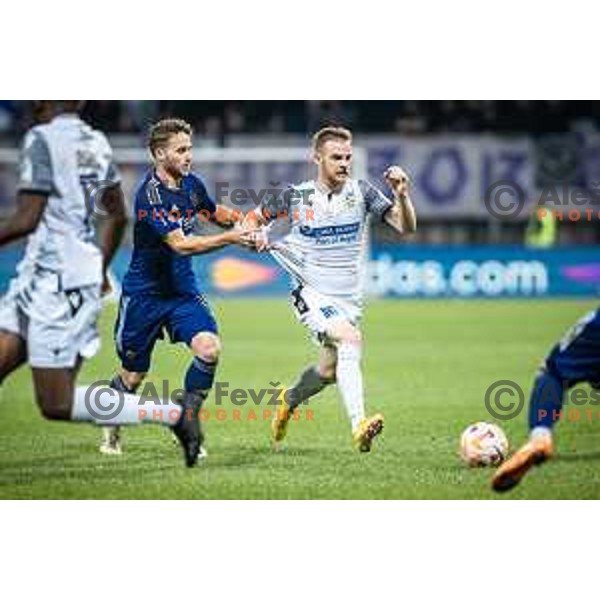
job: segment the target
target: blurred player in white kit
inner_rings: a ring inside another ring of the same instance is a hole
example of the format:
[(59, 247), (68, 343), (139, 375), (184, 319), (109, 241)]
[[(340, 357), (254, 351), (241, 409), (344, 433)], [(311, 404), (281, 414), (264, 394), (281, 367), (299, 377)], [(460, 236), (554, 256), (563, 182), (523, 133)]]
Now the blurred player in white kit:
[(416, 231), (416, 214), (408, 192), (409, 178), (400, 166), (391, 166), (385, 172), (385, 178), (391, 188), (393, 199), (387, 197), (367, 181), (351, 179), (352, 149), (352, 133), (340, 127), (325, 127), (313, 136), (314, 161), (318, 169), (317, 179), (292, 186), (273, 204), (265, 204), (247, 215), (247, 225), (263, 225), (261, 248), (269, 251), (291, 276), (293, 288), (291, 295), (294, 310), (299, 321), (307, 327), (320, 346), (319, 364), (307, 368), (294, 385), (283, 392), (284, 407), (277, 411), (271, 426), (272, 441), (276, 447), (286, 436), (288, 423), (299, 404), (323, 390), (328, 384), (337, 383), (351, 424), (354, 445), (361, 453), (370, 451), (373, 439), (382, 431), (384, 422), (382, 414), (366, 417), (361, 363), (362, 341), (359, 323), (362, 314), (370, 216), (386, 223), (401, 235)]
[[(24, 138), (19, 173), (17, 212), (0, 227), (0, 246), (28, 235), (27, 247), (7, 294), (0, 299), (0, 386), (6, 377), (27, 361), (31, 366), (36, 398), (42, 414), (51, 420), (93, 420), (73, 417), (76, 378), (83, 360), (95, 355), (100, 343), (96, 323), (101, 307), (101, 286), (107, 284), (107, 270), (123, 236), (126, 220), (119, 175), (112, 158), (112, 151), (104, 135), (81, 120), (78, 113), (84, 104), (80, 101), (37, 101), (32, 108), (38, 124), (29, 130)], [(105, 216), (98, 245), (92, 216), (97, 207)]]

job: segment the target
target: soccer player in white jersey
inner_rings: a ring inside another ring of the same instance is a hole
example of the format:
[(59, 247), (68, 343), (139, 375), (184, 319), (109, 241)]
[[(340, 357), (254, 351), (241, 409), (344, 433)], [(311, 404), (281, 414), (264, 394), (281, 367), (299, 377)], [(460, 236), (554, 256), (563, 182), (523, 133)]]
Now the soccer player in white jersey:
[[(8, 293), (0, 301), (0, 386), (8, 375), (27, 361), (31, 365), (36, 398), (43, 415), (50, 419), (70, 419), (74, 384), (82, 359), (92, 357), (100, 346), (96, 323), (100, 308), (100, 294), (106, 270), (123, 236), (126, 220), (118, 174), (112, 159), (112, 151), (104, 135), (88, 126), (77, 116), (82, 103), (78, 101), (40, 101), (34, 104), (34, 112), (41, 123), (31, 128), (24, 138), (19, 173), (17, 211), (7, 222), (0, 225), (0, 246), (29, 235), (25, 255), (17, 268), (17, 276), (11, 281)], [(91, 221), (92, 201), (86, 202), (85, 185), (94, 196), (102, 196), (98, 209), (106, 213), (99, 248), (95, 241), (95, 230)]]
[(277, 411), (271, 426), (272, 439), (276, 446), (284, 439), (291, 416), (300, 403), (320, 392), (329, 384), (337, 383), (351, 424), (354, 446), (362, 452), (370, 451), (373, 439), (382, 431), (384, 422), (381, 414), (366, 418), (361, 364), (362, 338), (359, 326), (363, 305), (364, 281), (367, 255), (369, 216), (382, 221), (402, 235), (416, 231), (415, 211), (408, 193), (408, 176), (399, 166), (390, 166), (384, 174), (393, 194), (393, 200), (387, 197), (368, 182), (351, 178), (352, 150), (352, 136), (349, 130), (338, 127), (326, 127), (313, 136), (314, 161), (318, 170), (317, 179), (292, 186), (276, 204), (252, 211), (247, 218), (248, 225), (264, 224), (262, 248), (269, 250), (273, 256), (290, 274), (294, 288), (291, 295), (296, 316), (311, 332), (320, 345), (319, 364), (307, 368), (294, 385), (282, 394), (285, 404), (284, 410)]

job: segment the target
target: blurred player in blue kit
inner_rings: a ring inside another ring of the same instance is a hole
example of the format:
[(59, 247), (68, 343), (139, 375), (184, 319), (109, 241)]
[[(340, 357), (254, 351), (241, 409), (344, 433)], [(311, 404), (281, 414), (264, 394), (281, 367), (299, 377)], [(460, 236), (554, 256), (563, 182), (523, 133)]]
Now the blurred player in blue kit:
[(552, 431), (555, 423), (559, 420), (566, 392), (578, 383), (587, 382), (595, 389), (591, 394), (600, 397), (597, 391), (600, 387), (600, 310), (594, 310), (587, 314), (571, 327), (563, 337), (552, 349), (545, 360), (535, 381), (530, 399), (529, 412), (529, 427), (530, 433), (528, 442), (498, 468), (492, 480), (492, 488), (498, 492), (505, 492), (515, 487), (532, 468), (552, 458), (554, 451)]

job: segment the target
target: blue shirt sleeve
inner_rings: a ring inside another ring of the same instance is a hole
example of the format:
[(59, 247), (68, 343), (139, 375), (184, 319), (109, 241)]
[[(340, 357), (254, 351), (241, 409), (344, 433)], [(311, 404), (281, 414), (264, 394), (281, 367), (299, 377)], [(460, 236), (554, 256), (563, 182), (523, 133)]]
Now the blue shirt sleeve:
[(196, 212), (204, 211), (208, 211), (209, 215), (213, 216), (217, 209), (216, 204), (209, 194), (202, 180), (196, 176), (192, 174), (192, 185), (194, 194), (193, 197), (196, 204)]
[(163, 190), (158, 182), (154, 179), (150, 179), (142, 188), (138, 195), (136, 219), (149, 225), (159, 236), (163, 237), (171, 232), (182, 228), (179, 214), (171, 210), (171, 203), (167, 193)]

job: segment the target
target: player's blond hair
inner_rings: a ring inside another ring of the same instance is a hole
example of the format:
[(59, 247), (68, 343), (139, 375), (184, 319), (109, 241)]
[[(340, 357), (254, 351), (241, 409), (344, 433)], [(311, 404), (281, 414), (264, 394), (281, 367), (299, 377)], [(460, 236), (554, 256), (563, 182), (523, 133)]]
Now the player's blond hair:
[(181, 133), (185, 133), (191, 136), (193, 131), (192, 126), (183, 119), (173, 118), (166, 118), (157, 122), (150, 127), (148, 135), (148, 146), (152, 155), (154, 156), (157, 148), (166, 146), (171, 136)]
[(313, 150), (318, 151), (327, 141), (334, 140), (340, 140), (350, 142), (352, 142), (352, 135), (351, 131), (343, 127), (333, 126), (328, 126), (321, 129), (314, 134), (312, 140)]

